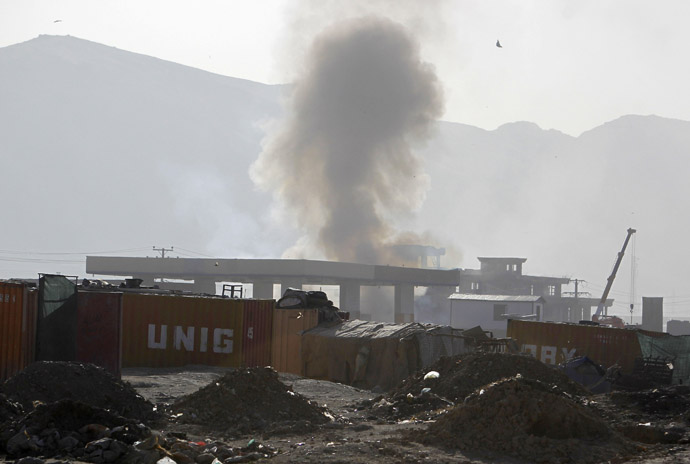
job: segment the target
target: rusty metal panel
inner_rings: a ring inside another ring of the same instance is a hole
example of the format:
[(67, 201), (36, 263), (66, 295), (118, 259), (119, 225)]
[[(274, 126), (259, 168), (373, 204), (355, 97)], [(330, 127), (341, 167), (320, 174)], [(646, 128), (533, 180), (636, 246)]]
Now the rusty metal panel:
[(302, 332), (318, 325), (318, 309), (276, 309), (273, 313), (273, 336), (272, 353), (271, 357), (272, 365), (277, 371), (293, 373), (299, 375), (304, 375), (304, 371), (301, 353), (302, 347)]
[(244, 367), (267, 366), (271, 364), (271, 356), (273, 317), (273, 312), (275, 304), (275, 300), (243, 300), (244, 305), (243, 328), (243, 346), (244, 358), (243, 363)]
[(24, 315), (23, 313), (22, 328), (23, 333), (22, 340), (22, 369), (35, 361), (36, 345), (36, 332), (38, 312), (38, 298), (39, 292), (34, 288), (28, 288), (25, 294)]
[(240, 367), (242, 362), (242, 337), (243, 305), (241, 300), (218, 298), (124, 293), (122, 304), (122, 367), (164, 367), (181, 366), (193, 364), (232, 367)]
[(636, 332), (631, 330), (584, 324), (554, 323), (527, 321), (509, 320), (507, 336), (516, 340), (522, 351), (530, 353), (538, 359), (548, 364), (559, 364), (573, 357), (585, 356), (606, 367), (616, 364), (620, 365), (624, 373), (632, 372), (635, 358), (642, 356)]
[(77, 324), (76, 360), (82, 362), (88, 362), (102, 367), (118, 377), (121, 375), (120, 350), (120, 331), (122, 294), (117, 292), (106, 292), (78, 291)]
[(36, 311), (26, 304), (29, 302), (27, 287), (23, 284), (9, 283), (0, 283), (0, 381), (4, 381), (24, 368), (32, 359), (33, 350), (29, 353), (25, 352), (27, 345), (34, 340), (35, 330), (31, 332), (31, 324), (36, 322), (31, 320), (31, 314), (35, 317)]

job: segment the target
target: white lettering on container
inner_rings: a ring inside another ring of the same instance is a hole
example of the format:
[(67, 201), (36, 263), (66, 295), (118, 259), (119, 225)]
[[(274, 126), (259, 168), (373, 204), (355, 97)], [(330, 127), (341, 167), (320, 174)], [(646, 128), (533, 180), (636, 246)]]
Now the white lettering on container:
[(569, 350), (565, 347), (561, 348), (561, 349), (565, 358), (565, 361), (567, 361), (573, 358), (576, 352), (576, 348), (573, 348)]
[(557, 348), (554, 346), (542, 346), (541, 352), (541, 356), (540, 360), (545, 363), (550, 364), (556, 364), (556, 358)]
[(528, 354), (533, 357), (537, 358), (537, 349), (536, 345), (530, 344), (526, 344), (522, 346), (522, 350), (523, 352)]
[(156, 324), (148, 324), (148, 343), (147, 345), (149, 349), (166, 349), (167, 333), (167, 325), (161, 325), (160, 341), (156, 342), (155, 338), (156, 332)]
[[(195, 344), (197, 328), (192, 326), (174, 326), (172, 333), (172, 348), (178, 350), (195, 351)], [(233, 329), (215, 328), (213, 331), (213, 352), (225, 354), (233, 352), (233, 337), (234, 333)], [(161, 324), (159, 330), (156, 324), (148, 324), (148, 334), (147, 347), (150, 349), (167, 349), (168, 345), (168, 336), (167, 325)], [(199, 330), (199, 340), (198, 351), (204, 353), (208, 351), (209, 337), (209, 328), (201, 327)]]
[(208, 338), (208, 328), (204, 327), (202, 328), (201, 328), (199, 351), (202, 352), (207, 352)]
[(194, 351), (194, 327), (187, 327), (186, 335), (181, 326), (175, 326), (174, 339), (174, 346), (176, 350), (181, 350), (183, 344), (186, 351)]
[[(214, 341), (213, 350), (214, 353), (232, 353), (233, 349), (233, 343), (232, 339), (233, 335), (233, 329), (225, 329), (217, 328), (214, 329), (213, 340)], [(221, 338), (225, 336), (228, 338)]]

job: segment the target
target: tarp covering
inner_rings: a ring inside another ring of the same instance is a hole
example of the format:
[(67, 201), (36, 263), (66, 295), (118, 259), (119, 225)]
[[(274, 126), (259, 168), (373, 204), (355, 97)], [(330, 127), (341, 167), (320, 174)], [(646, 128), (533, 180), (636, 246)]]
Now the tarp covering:
[(39, 280), (39, 291), (38, 314), (36, 338), (36, 360), (63, 361), (72, 361), (76, 359), (77, 298), (77, 286), (63, 275), (42, 275)]
[(328, 380), (367, 389), (388, 390), (416, 371), (429, 365), (442, 356), (459, 354), (466, 351), (465, 339), (460, 335), (462, 331), (445, 326), (415, 323), (400, 324), (355, 320), (333, 325), (320, 325), (303, 333), (302, 342), (302, 358), (305, 377)]
[(654, 337), (638, 332), (638, 339), (643, 358), (657, 358), (671, 361), (673, 365), (673, 384), (677, 384), (690, 385), (690, 336), (674, 336), (670, 335), (661, 337)]

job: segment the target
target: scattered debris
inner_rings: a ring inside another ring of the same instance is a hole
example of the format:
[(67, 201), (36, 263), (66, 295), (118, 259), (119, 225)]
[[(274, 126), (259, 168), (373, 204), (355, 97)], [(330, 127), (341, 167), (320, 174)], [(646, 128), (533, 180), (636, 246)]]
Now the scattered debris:
[(475, 352), (452, 357), (442, 357), (425, 372), (434, 371), (438, 373), (438, 378), (425, 378), (427, 374), (419, 372), (405, 381), (393, 391), (393, 395), (410, 393), (417, 396), (423, 388), (430, 388), (432, 392), (455, 403), (463, 401), (466, 396), (472, 393), (478, 388), (507, 377), (512, 377), (519, 374), (524, 378), (539, 380), (546, 384), (556, 385), (559, 390), (572, 395), (582, 396), (590, 395), (584, 388), (572, 381), (563, 373), (529, 356), (505, 353), (495, 353)]

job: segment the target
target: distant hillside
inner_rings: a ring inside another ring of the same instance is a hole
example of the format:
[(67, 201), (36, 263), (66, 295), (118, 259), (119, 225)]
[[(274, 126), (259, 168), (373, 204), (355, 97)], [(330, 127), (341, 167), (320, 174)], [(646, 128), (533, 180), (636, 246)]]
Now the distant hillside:
[[(128, 249), (134, 247), (179, 245), (211, 255), (276, 257), (297, 239), (297, 232), (273, 220), (271, 195), (257, 191), (248, 176), (248, 168), (259, 154), (266, 126), (282, 116), (281, 101), (285, 88), (222, 76), (71, 37), (45, 36), (0, 49), (0, 148), (4, 224), (0, 249), (51, 251)], [(671, 306), (671, 295), (686, 296), (684, 274), (690, 251), (682, 240), (690, 225), (685, 211), (690, 193), (686, 178), (690, 149), (690, 122), (651, 116), (624, 116), (575, 137), (524, 122), (509, 123), (490, 131), (463, 124), (440, 122), (432, 140), (421, 150), (431, 182), (424, 207), (414, 216), (397, 219), (399, 228), (431, 232), (449, 249), (444, 265), (477, 268), (476, 255), (528, 257), (525, 273), (567, 275), (590, 280), (593, 296), (599, 296), (628, 227), (638, 228), (638, 296), (669, 296), (667, 309), (683, 309), (682, 305)], [(629, 263), (624, 262), (612, 295), (626, 307)], [(83, 266), (75, 265), (72, 272), (83, 273)]]

